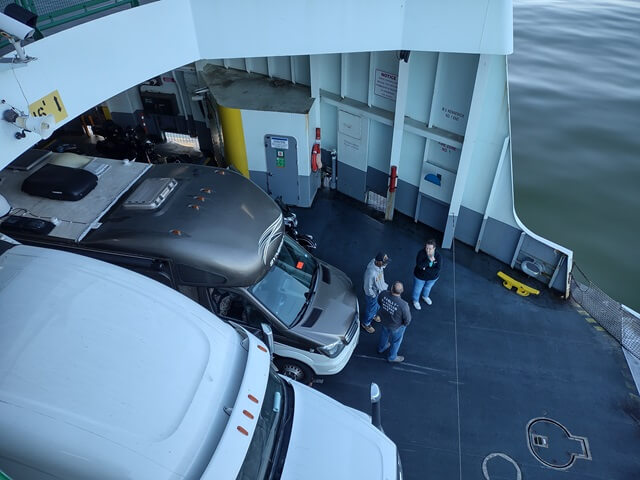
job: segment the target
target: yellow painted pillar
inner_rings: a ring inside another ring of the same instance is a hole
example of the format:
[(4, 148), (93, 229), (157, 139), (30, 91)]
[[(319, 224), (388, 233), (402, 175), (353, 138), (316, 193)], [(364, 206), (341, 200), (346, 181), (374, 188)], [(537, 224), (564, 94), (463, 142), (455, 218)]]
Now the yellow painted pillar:
[(247, 156), (243, 129), (241, 113), (239, 109), (225, 107), (221, 105), (218, 105), (219, 116), (223, 133), (224, 142), (225, 158), (228, 163), (233, 166), (246, 177), (249, 178), (249, 173)]
[(105, 120), (112, 120), (111, 112), (110, 111), (107, 105), (101, 105), (100, 107), (104, 116)]

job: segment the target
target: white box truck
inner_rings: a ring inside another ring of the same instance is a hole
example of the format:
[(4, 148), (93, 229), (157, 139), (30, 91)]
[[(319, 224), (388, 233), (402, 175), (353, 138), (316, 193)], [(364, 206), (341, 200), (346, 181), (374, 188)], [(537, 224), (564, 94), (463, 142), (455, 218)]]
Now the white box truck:
[(266, 344), (239, 326), (234, 327), (176, 291), (139, 274), (91, 258), (55, 250), (17, 244), (0, 239), (0, 470), (15, 479), (230, 479), (393, 479), (402, 478), (396, 446), (364, 413), (351, 409), (304, 385), (275, 373)]

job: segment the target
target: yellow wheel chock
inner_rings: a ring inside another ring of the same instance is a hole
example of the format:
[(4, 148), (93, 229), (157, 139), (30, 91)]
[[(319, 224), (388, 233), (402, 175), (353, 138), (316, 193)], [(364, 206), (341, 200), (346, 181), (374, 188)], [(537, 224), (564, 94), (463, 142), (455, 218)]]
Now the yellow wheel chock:
[(535, 295), (539, 295), (540, 291), (524, 284), (518, 281), (507, 275), (501, 271), (497, 272), (497, 276), (503, 280), (502, 284), (506, 289), (510, 290), (514, 287), (517, 287), (516, 294), (523, 296), (528, 296), (531, 294)]

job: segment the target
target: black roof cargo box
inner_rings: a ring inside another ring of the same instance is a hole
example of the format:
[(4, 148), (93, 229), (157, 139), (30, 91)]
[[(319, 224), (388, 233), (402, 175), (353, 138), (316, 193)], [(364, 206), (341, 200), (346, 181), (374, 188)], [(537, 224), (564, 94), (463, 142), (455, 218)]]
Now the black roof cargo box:
[(31, 195), (44, 197), (54, 199), (70, 201), (76, 201), (81, 199), (94, 189), (97, 184), (98, 178), (96, 175), (86, 170), (50, 164), (47, 164), (25, 179), (21, 186), (22, 191)]

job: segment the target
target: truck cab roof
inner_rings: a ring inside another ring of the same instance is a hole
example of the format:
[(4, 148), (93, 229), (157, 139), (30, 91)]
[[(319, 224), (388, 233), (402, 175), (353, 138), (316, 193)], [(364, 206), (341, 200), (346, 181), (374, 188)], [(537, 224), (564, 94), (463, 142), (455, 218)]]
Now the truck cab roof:
[[(37, 464), (37, 468), (57, 478), (92, 478), (98, 468), (104, 478), (140, 478), (169, 479), (200, 476), (210, 461), (229, 420), (223, 407), (234, 406), (247, 363), (247, 351), (241, 347), (239, 333), (206, 310), (177, 292), (138, 274), (92, 259), (59, 251), (0, 242), (7, 247), (0, 250), (0, 399), (0, 455), (17, 465)], [(266, 378), (269, 363), (265, 361), (262, 376)]]

